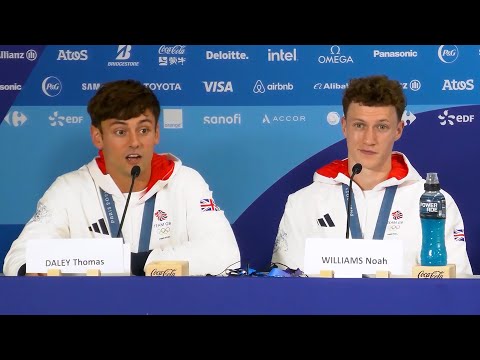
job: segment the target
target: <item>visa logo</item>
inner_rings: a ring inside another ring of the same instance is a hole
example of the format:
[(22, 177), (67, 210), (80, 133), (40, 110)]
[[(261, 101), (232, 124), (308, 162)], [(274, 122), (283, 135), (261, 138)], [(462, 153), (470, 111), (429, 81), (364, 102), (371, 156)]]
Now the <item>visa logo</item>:
[(203, 81), (205, 88), (206, 92), (233, 92), (233, 88), (232, 83), (231, 81), (224, 82), (226, 81)]

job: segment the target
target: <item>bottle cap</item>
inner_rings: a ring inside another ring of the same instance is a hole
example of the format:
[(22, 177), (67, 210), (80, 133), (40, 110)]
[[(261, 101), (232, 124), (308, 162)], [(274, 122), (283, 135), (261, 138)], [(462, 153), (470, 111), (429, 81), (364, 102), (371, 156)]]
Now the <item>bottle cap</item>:
[(426, 181), (424, 185), (424, 189), (428, 191), (436, 191), (440, 190), (440, 186), (439, 182), (438, 175), (439, 174), (431, 172), (433, 173), (428, 173), (427, 172)]

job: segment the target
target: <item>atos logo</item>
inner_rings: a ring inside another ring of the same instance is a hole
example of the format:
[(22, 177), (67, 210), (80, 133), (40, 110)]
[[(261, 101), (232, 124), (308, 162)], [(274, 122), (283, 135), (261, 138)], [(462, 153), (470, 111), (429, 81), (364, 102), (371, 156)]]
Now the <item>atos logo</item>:
[(54, 97), (58, 95), (59, 95), (62, 90), (62, 84), (60, 80), (56, 77), (54, 76), (50, 76), (46, 78), (45, 78), (42, 83), (42, 90), (45, 95), (50, 97)]
[(74, 51), (68, 50), (59, 50), (58, 57), (57, 55), (57, 60), (74, 61), (86, 61), (88, 58), (88, 54), (87, 50)]
[(205, 87), (205, 91), (209, 93), (212, 92), (233, 92), (233, 86), (231, 81), (202, 81)]
[(445, 79), (444, 82), (442, 89), (444, 91), (463, 91), (465, 90), (470, 91), (474, 89), (474, 81), (473, 79), (469, 79), (464, 81), (458, 81), (454, 79), (452, 80)]

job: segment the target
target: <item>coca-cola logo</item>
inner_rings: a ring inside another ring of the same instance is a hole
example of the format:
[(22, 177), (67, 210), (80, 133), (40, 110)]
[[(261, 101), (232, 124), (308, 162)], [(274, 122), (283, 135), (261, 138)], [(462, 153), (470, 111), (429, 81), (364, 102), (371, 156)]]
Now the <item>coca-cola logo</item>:
[(158, 54), (175, 54), (173, 55), (180, 54), (184, 54), (186, 46), (184, 45), (175, 45), (173, 46), (161, 45), (158, 50)]
[(176, 276), (176, 269), (162, 269), (164, 270), (156, 269), (157, 268), (153, 269), (150, 275), (151, 276)]
[(422, 270), (422, 271), (419, 272), (417, 277), (420, 278), (443, 278), (444, 272), (445, 271), (441, 271), (435, 270), (437, 271), (427, 272)]

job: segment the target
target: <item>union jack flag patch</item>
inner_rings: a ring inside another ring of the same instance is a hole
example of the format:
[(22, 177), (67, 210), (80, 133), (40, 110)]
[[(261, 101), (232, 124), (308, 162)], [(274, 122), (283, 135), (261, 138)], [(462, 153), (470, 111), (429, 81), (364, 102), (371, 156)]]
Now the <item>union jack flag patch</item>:
[(220, 211), (220, 208), (216, 205), (214, 200), (211, 198), (209, 199), (201, 199), (200, 201), (200, 205), (201, 211)]
[(457, 241), (465, 241), (465, 235), (463, 229), (454, 229), (454, 240)]

